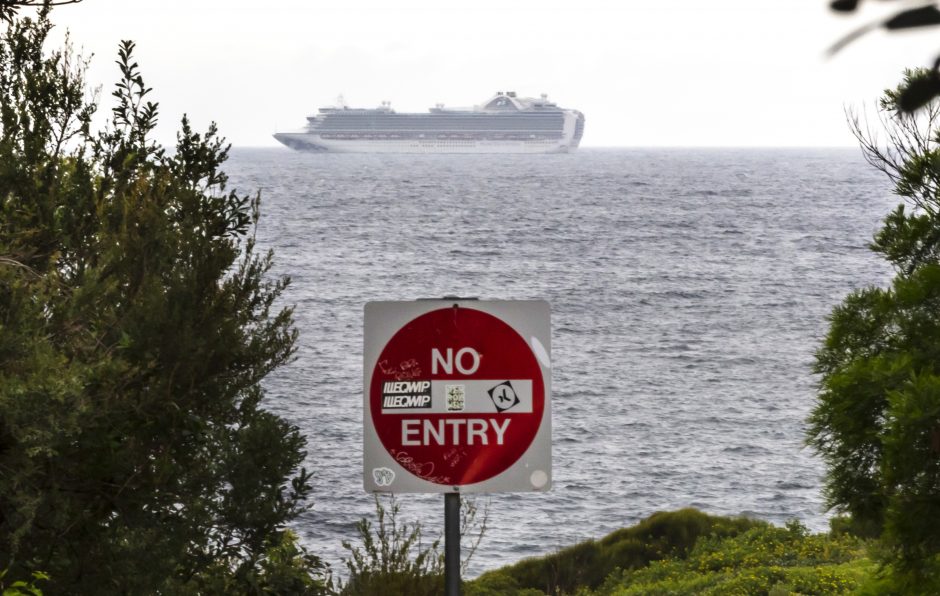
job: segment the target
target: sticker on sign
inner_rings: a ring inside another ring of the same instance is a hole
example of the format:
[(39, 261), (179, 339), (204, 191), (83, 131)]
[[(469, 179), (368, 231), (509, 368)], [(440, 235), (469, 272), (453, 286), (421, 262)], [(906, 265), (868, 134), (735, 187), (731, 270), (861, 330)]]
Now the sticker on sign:
[(550, 368), (550, 308), (545, 301), (484, 301), (457, 299), (408, 302), (373, 302), (366, 305), (364, 325), (364, 488), (370, 492), (494, 492), (543, 491), (550, 488), (551, 462)]

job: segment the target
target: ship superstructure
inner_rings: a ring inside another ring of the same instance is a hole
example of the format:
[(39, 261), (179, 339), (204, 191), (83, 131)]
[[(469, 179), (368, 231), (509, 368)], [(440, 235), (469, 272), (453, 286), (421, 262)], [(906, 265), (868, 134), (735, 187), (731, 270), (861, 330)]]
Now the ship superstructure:
[(276, 133), (275, 138), (286, 146), (299, 150), (329, 152), (446, 153), (566, 153), (578, 148), (584, 129), (584, 116), (579, 111), (560, 108), (543, 94), (540, 98), (523, 98), (512, 92), (498, 92), (482, 105), (471, 108), (446, 108), (440, 103), (425, 113), (396, 113), (387, 101), (372, 109), (351, 108), (345, 105), (320, 108), (317, 115), (308, 117), (307, 130), (296, 133)]

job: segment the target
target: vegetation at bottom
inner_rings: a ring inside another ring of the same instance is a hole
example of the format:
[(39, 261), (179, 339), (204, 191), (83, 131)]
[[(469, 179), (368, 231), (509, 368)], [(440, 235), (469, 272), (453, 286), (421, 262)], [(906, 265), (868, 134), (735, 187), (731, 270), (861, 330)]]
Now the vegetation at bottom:
[(615, 571), (594, 591), (583, 591), (584, 594), (611, 595), (676, 594), (728, 595), (851, 594), (863, 586), (876, 566), (868, 557), (866, 544), (860, 539), (847, 534), (810, 534), (796, 521), (783, 528), (762, 524), (733, 537), (703, 536), (685, 558), (673, 557), (654, 562), (645, 568)]
[[(374, 525), (367, 519), (360, 520), (356, 526), (359, 544), (344, 540), (343, 546), (350, 554), (345, 560), (347, 577), (331, 585), (331, 590), (338, 596), (404, 595), (417, 596), (437, 596), (444, 592), (444, 559), (440, 537), (428, 541), (423, 534), (421, 522), (402, 522), (400, 518), (400, 505), (394, 496), (389, 496), (386, 502), (375, 496), (376, 521)], [(488, 503), (480, 509), (475, 499), (464, 498), (461, 503), (460, 518), (460, 529), (462, 537), (461, 572), (465, 573), (485, 533), (488, 516)]]
[(474, 582), (468, 594), (488, 594), (511, 593), (515, 590), (534, 590), (546, 594), (572, 593), (583, 587), (594, 588), (601, 584), (614, 569), (634, 569), (668, 557), (684, 557), (702, 536), (734, 536), (759, 523), (745, 519), (733, 519), (709, 516), (691, 508), (674, 512), (656, 514), (632, 527), (618, 530), (597, 541), (587, 541), (564, 549), (554, 555), (526, 560), (494, 572), (484, 574)]
[(531, 559), (484, 574), (465, 585), (466, 596), (609, 595), (691, 595), (696, 594), (731, 595), (850, 594), (862, 588), (875, 577), (877, 566), (868, 555), (869, 541), (845, 532), (811, 534), (796, 521), (782, 528), (751, 519), (710, 516), (695, 510), (687, 509), (674, 512), (657, 513), (632, 527), (616, 531), (598, 541), (588, 541), (547, 556)]
[[(531, 558), (487, 573), (463, 583), (464, 596), (576, 596), (639, 595), (783, 596), (818, 595), (901, 596), (938, 593), (931, 584), (898, 584), (896, 571), (884, 562), (883, 545), (875, 538), (858, 535), (859, 525), (846, 516), (832, 519), (830, 532), (812, 534), (796, 520), (781, 528), (760, 520), (709, 515), (693, 509), (684, 510), (657, 513), (633, 526), (615, 531), (600, 540), (589, 540), (542, 557)], [(385, 596), (436, 595), (443, 592), (443, 563), (439, 539), (424, 542), (420, 522), (401, 523), (395, 499), (385, 504), (376, 499), (377, 523), (361, 520), (357, 526), (360, 545), (345, 544), (351, 555), (346, 561), (347, 578), (329, 589), (338, 596), (381, 595)], [(480, 542), (486, 524), (473, 524), (474, 510), (463, 519), (464, 535), (471, 537), (470, 556)], [(461, 561), (464, 571), (469, 560)]]

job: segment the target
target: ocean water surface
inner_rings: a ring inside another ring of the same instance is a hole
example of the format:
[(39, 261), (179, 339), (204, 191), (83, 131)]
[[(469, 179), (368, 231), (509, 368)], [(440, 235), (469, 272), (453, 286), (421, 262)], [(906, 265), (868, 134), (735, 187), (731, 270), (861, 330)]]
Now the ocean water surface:
[[(456, 295), (495, 299), (546, 299), (552, 305), (553, 413), (553, 490), (545, 494), (499, 494), (477, 500), (489, 503), (488, 527), (468, 575), (606, 534), (658, 511), (693, 506), (709, 513), (752, 516), (778, 523), (797, 518), (816, 531), (826, 528), (820, 462), (803, 446), (805, 421), (814, 399), (813, 355), (826, 331), (828, 312), (852, 289), (887, 282), (891, 270), (865, 247), (895, 203), (888, 181), (853, 149), (581, 150), (571, 155), (372, 155), (306, 154), (277, 149), (235, 149), (227, 166), (231, 185), (246, 193), (261, 191), (263, 213), (257, 242), (276, 251), (275, 273), (292, 276), (283, 302), (294, 305), (300, 337), (296, 360), (267, 379), (268, 407), (297, 424), (308, 437), (307, 467), (314, 472), (313, 508), (296, 522), (295, 529), (312, 550), (341, 571), (342, 540), (355, 539), (355, 521), (374, 512), (373, 498), (362, 490), (362, 321), (365, 302)], [(435, 537), (444, 525), (442, 495), (400, 495), (403, 519), (423, 522), (426, 536)]]

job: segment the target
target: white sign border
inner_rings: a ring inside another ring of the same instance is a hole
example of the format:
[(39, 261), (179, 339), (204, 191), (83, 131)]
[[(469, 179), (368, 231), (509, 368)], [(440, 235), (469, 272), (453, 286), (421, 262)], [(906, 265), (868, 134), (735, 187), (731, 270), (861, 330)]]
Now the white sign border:
[[(449, 493), (542, 492), (550, 490), (552, 484), (551, 455), (551, 315), (549, 302), (542, 300), (476, 300), (455, 298), (411, 301), (377, 301), (367, 303), (364, 308), (363, 345), (363, 485), (366, 492), (414, 493)], [(458, 486), (443, 485), (427, 481), (411, 473), (392, 458), (379, 439), (372, 419), (370, 393), (372, 375), (383, 348), (403, 326), (425, 313), (455, 306), (481, 311), (497, 317), (516, 331), (532, 350), (541, 370), (545, 389), (543, 418), (534, 439), (525, 453), (505, 471), (482, 482)]]

